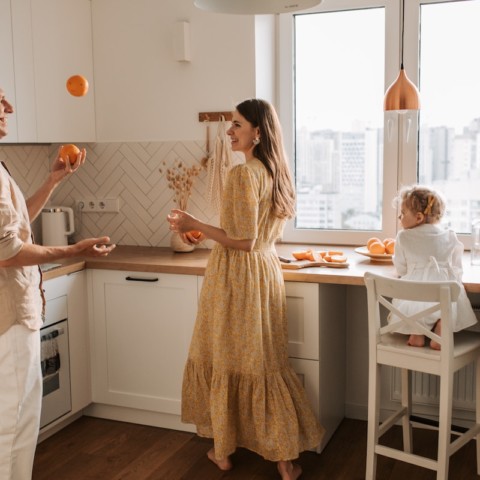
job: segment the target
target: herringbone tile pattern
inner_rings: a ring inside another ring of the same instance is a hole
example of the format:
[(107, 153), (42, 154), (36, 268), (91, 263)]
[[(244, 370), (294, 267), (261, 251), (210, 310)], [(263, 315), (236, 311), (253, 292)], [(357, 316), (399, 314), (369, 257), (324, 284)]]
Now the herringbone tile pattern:
[[(87, 149), (87, 162), (78, 172), (59, 186), (52, 197), (50, 204), (74, 207), (76, 224), (75, 240), (92, 236), (109, 235), (114, 243), (122, 245), (157, 246), (169, 246), (170, 238), (166, 216), (173, 206), (173, 192), (168, 189), (164, 176), (158, 171), (164, 160), (169, 167), (177, 158), (189, 165), (199, 164), (204, 155), (203, 142), (197, 141), (137, 143), (101, 143), (84, 145)], [(16, 145), (0, 147), (0, 159), (5, 160), (15, 179), (27, 196), (34, 192), (44, 180), (59, 145), (38, 145), (28, 146)], [(195, 181), (188, 208), (192, 214), (205, 221), (218, 225), (218, 217), (206, 201), (206, 171), (203, 170)], [(80, 198), (120, 198), (120, 213), (80, 213), (76, 207)], [(236, 162), (242, 161), (237, 157)], [(210, 247), (208, 241), (205, 246)]]

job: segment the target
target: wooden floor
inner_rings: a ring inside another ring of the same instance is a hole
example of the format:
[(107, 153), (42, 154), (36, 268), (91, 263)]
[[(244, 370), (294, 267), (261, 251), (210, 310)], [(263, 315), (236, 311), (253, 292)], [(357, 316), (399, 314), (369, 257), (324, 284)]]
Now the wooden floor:
[[(229, 472), (221, 472), (205, 456), (212, 444), (210, 440), (200, 438), (190, 433), (87, 417), (82, 417), (58, 433), (38, 445), (34, 465), (33, 480), (215, 480), (219, 479), (234, 480), (257, 480), (278, 479), (275, 464), (266, 461), (257, 455), (244, 449), (237, 450), (233, 457), (234, 469)], [(300, 480), (364, 480), (366, 441), (366, 422), (355, 420), (345, 419), (321, 455), (310, 452), (302, 453), (298, 461), (304, 470)], [(431, 471), (380, 457), (378, 463), (377, 480), (435, 480), (435, 474)], [(449, 480), (470, 480), (479, 479), (475, 472), (475, 444), (472, 440), (451, 458)], [(436, 433), (430, 430), (414, 429), (414, 444), (416, 453), (433, 455), (436, 447)], [(385, 435), (385, 443), (394, 446), (401, 444), (401, 431), (395, 427)]]

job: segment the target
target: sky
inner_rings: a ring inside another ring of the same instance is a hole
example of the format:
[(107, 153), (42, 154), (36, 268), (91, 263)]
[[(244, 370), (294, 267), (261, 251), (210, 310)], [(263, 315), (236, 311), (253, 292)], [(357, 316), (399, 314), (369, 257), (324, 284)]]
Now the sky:
[[(383, 124), (384, 70), (384, 8), (373, 8), (349, 12), (296, 15), (297, 106), (298, 104), (297, 128), (306, 120), (313, 128), (349, 129), (358, 118), (368, 126), (381, 128)], [(420, 89), (422, 108), (420, 114), (421, 123), (431, 126), (445, 125), (454, 127), (459, 131), (480, 115), (480, 56), (477, 51), (480, 40), (480, 29), (477, 25), (480, 18), (480, 0), (468, 0), (439, 4), (429, 4), (421, 6)], [(334, 76), (327, 69), (334, 67)]]

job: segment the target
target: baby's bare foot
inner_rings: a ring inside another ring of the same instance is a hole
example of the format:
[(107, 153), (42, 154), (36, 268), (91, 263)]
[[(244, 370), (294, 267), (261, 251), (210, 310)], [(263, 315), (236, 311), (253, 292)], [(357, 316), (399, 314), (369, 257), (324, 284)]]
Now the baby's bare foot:
[(216, 459), (214, 451), (214, 447), (207, 452), (207, 457), (215, 464), (216, 464), (219, 469), (223, 471), (227, 471), (231, 469), (232, 469), (232, 464), (229, 457), (228, 457), (224, 459)]
[(407, 343), (408, 345), (416, 347), (423, 347), (425, 344), (425, 339), (424, 335), (416, 335), (412, 334), (412, 336), (411, 334)]
[[(436, 335), (441, 336), (441, 319), (439, 319), (436, 323), (433, 330)], [(441, 350), (441, 344), (440, 344), (434, 340), (431, 340), (430, 343), (430, 347), (435, 350)]]
[(289, 461), (281, 461), (277, 463), (277, 468), (281, 476), (282, 480), (297, 480), (301, 476), (302, 472), (301, 467), (297, 464), (293, 463)]

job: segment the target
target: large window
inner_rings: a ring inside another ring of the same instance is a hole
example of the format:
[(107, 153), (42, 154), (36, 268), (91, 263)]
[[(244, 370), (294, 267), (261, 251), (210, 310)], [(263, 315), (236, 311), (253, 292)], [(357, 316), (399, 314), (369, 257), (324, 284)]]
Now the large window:
[(419, 164), (418, 181), (435, 186), (445, 194), (448, 208), (446, 220), (459, 234), (470, 233), (472, 219), (480, 217), (480, 59), (477, 49), (480, 44), (480, 30), (477, 25), (480, 18), (480, 0), (465, 0), (453, 2), (426, 4), (420, 6), (421, 39), (420, 44), (420, 84), (422, 96), (422, 108), (420, 113)]
[(469, 234), (472, 218), (480, 216), (480, 97), (480, 58), (476, 51), (480, 42), (480, 31), (476, 26), (476, 19), (480, 18), (480, 0), (410, 0), (406, 1), (404, 61), (407, 74), (420, 87), (422, 107), (420, 112), (383, 112), (383, 99), (386, 88), (397, 76), (400, 64), (401, 0), (324, 0), (319, 8), (300, 14), (282, 15), (280, 21), (280, 113), (295, 176), (297, 192), (297, 216), (287, 227), (285, 240), (321, 243), (360, 244), (374, 233), (392, 237), (397, 231), (396, 211), (392, 207), (393, 197), (401, 184), (418, 182), (430, 184), (441, 190), (447, 198), (447, 222), (460, 234)]

